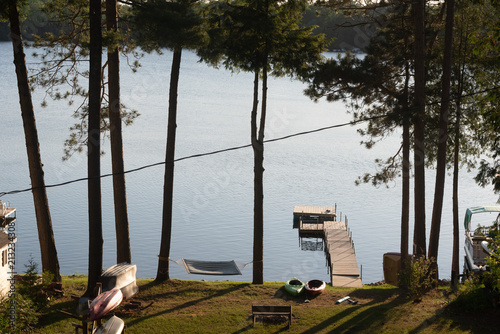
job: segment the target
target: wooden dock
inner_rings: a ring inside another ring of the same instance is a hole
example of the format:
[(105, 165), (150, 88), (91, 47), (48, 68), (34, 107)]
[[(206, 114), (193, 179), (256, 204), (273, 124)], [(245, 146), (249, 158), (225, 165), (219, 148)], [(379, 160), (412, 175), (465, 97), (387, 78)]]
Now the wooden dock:
[[(333, 220), (323, 220), (318, 214), (318, 208), (326, 208), (324, 207), (294, 207), (294, 217), (300, 212), (299, 233), (312, 234), (318, 234), (322, 235), (325, 241), (325, 251), (330, 265), (332, 286), (355, 287), (362, 287), (362, 281), (357, 263), (354, 245), (351, 234), (347, 225), (347, 216), (345, 222)], [(313, 218), (320, 217), (319, 219), (310, 219), (311, 215)], [(335, 210), (333, 214), (336, 219)], [(307, 208), (311, 208), (308, 213)]]
[(299, 217), (320, 218), (323, 220), (336, 220), (336, 206), (295, 206), (293, 212), (294, 217)]

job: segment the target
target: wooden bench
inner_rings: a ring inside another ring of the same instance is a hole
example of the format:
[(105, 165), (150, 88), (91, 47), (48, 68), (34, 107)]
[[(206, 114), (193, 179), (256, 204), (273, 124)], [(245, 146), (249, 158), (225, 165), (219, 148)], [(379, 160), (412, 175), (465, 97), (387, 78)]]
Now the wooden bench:
[(290, 327), (292, 319), (292, 309), (291, 305), (283, 306), (276, 306), (268, 305), (270, 306), (258, 305), (252, 305), (252, 312), (253, 326), (255, 326), (255, 320), (256, 316), (271, 316), (275, 315), (284, 316), (288, 317), (288, 327)]

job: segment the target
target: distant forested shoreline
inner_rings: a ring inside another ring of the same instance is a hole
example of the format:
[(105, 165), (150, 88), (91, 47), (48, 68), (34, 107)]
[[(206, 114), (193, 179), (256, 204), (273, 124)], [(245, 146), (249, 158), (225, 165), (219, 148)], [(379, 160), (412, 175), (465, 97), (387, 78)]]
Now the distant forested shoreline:
[[(325, 34), (327, 38), (333, 39), (332, 43), (328, 46), (330, 51), (349, 50), (362, 50), (367, 46), (369, 41), (375, 30), (374, 24), (361, 24), (363, 19), (358, 17), (351, 16), (347, 16), (339, 12), (337, 13), (329, 8), (309, 6), (303, 17), (302, 26), (317, 26), (314, 32), (318, 34)], [(40, 36), (46, 33), (58, 34), (59, 28), (56, 24), (49, 22), (40, 11), (32, 10), (25, 20), (22, 22), (23, 40), (33, 41), (34, 35)], [(10, 41), (10, 30), (7, 22), (0, 22), (0, 41)]]

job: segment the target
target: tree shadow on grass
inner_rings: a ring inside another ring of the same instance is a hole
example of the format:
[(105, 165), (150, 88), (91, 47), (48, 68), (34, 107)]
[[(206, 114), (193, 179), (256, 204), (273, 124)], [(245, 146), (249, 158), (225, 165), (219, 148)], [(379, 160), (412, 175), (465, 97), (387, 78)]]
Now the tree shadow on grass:
[[(43, 327), (58, 323), (59, 322), (67, 320), (68, 316), (60, 313), (56, 310), (62, 310), (70, 313), (75, 314), (77, 306), (76, 302), (71, 300), (66, 301), (62, 301), (52, 305), (47, 313), (42, 315), (37, 326), (38, 327)], [(78, 321), (74, 318), (75, 322)]]
[(284, 286), (283, 286), (276, 290), (276, 291), (273, 297), (273, 299), (280, 299), (284, 301), (293, 301), (299, 303), (303, 303), (307, 298), (305, 292), (297, 296), (293, 296), (289, 293), (286, 290)]
[[(375, 290), (372, 294), (369, 288), (362, 290), (357, 290), (349, 294), (353, 300), (370, 296), (370, 302), (354, 305), (350, 305), (345, 302), (340, 305), (332, 305), (332, 307), (343, 307), (345, 309), (324, 321), (309, 329), (303, 332), (309, 334), (315, 333), (323, 331), (329, 327), (333, 326), (337, 323), (342, 323), (329, 331), (339, 333), (348, 332), (369, 331), (376, 332), (381, 327), (373, 324), (383, 324), (383, 323), (391, 309), (407, 302), (403, 297), (395, 296), (397, 289), (386, 290), (386, 291)], [(350, 319), (346, 321), (342, 320), (354, 313), (358, 313)], [(395, 298), (387, 303), (382, 303), (389, 298)]]
[[(201, 281), (199, 286), (193, 286), (192, 282), (188, 284), (181, 281), (178, 282), (174, 280), (161, 283), (150, 282), (139, 286), (140, 290), (140, 294), (133, 297), (131, 300), (138, 299), (145, 301), (152, 301), (170, 298), (174, 296), (196, 294), (202, 292), (209, 291), (210, 295), (196, 300), (192, 300), (168, 310), (162, 311), (157, 314), (138, 318), (131, 321), (128, 326), (155, 316), (168, 313), (195, 305), (203, 301), (219, 297), (232, 292), (243, 288), (249, 285), (249, 283), (238, 284), (222, 290), (205, 290)], [(60, 310), (70, 313), (76, 316), (76, 311), (78, 304), (78, 300), (63, 300), (50, 306), (49, 311), (41, 317), (38, 327), (50, 326), (59, 322), (68, 320), (69, 316), (57, 312)], [(162, 285), (170, 285), (171, 291), (163, 291)], [(150, 292), (155, 287), (159, 287), (159, 293)], [(119, 306), (115, 311), (121, 311)], [(125, 301), (121, 303), (123, 305), (128, 301)], [(75, 318), (73, 322), (79, 322)]]
[[(245, 283), (241, 284), (237, 284), (228, 288), (211, 292), (210, 295), (196, 299), (188, 301), (184, 303), (168, 309), (166, 309), (156, 313), (138, 317), (126, 323), (128, 327), (138, 324), (144, 321), (155, 317), (160, 316), (184, 309), (215, 298), (223, 296), (242, 289), (249, 285), (249, 283)], [(152, 300), (166, 298), (170, 297), (169, 296), (181, 293), (196, 292), (202, 291), (202, 287), (199, 289), (194, 288), (186, 289), (181, 291), (177, 291), (148, 295), (146, 299)]]
[(432, 330), (438, 332), (446, 332), (455, 331), (480, 334), (487, 333), (498, 333), (500, 326), (500, 317), (497, 315), (499, 310), (491, 307), (486, 309), (472, 311), (465, 309), (460, 310), (453, 306), (448, 305), (437, 311), (435, 315), (431, 316), (423, 321), (419, 326), (408, 333), (413, 334), (417, 334), (429, 330), (429, 327), (432, 326)]
[[(243, 333), (249, 331), (256, 329), (263, 329), (265, 333), (270, 333), (270, 328), (271, 326), (275, 327), (280, 326), (277, 330), (272, 333), (278, 334), (279, 333), (287, 332), (291, 329), (288, 325), (288, 318), (284, 317), (281, 319), (269, 317), (262, 317), (257, 320), (254, 328), (251, 315), (247, 320), (250, 324), (233, 332), (233, 334)], [(265, 328), (258, 328), (263, 327)]]
[[(38, 327), (50, 326), (59, 322), (67, 320), (69, 316), (61, 313), (57, 310), (61, 310), (72, 314), (77, 316), (76, 312), (78, 307), (78, 299), (71, 299), (69, 300), (65, 300), (59, 301), (51, 305), (47, 313), (43, 314), (38, 324)], [(157, 285), (152, 282), (148, 283), (140, 286), (140, 291), (148, 290), (153, 287)], [(179, 293), (174, 291), (170, 293), (172, 294)], [(78, 319), (75, 318), (74, 321), (78, 323)]]
[[(195, 286), (191, 283), (186, 285), (185, 282), (168, 281), (160, 283), (152, 282), (148, 283), (144, 285), (139, 286), (140, 295), (137, 297), (144, 301), (153, 300), (164, 299), (173, 296), (180, 296), (185, 295), (191, 293), (196, 293), (201, 291), (206, 288), (202, 286)], [(149, 291), (157, 287), (160, 292), (156, 293)], [(168, 291), (163, 291), (167, 289), (171, 289)]]

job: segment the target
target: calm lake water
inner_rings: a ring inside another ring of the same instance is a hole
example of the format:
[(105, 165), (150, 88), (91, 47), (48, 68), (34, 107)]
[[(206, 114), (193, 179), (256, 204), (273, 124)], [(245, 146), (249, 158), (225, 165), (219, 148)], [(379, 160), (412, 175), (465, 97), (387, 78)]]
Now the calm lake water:
[[(293, 229), (292, 211), (295, 205), (337, 205), (339, 212), (348, 216), (364, 284), (383, 280), (382, 260), (384, 253), (399, 251), (401, 181), (397, 180), (388, 187), (375, 188), (370, 185), (355, 186), (354, 182), (362, 173), (376, 171), (375, 157), (385, 158), (395, 153), (401, 141), (398, 134), (390, 136), (370, 150), (363, 148), (355, 127), (347, 126), (266, 144), (264, 186), (265, 191), (264, 276), (265, 281), (283, 281), (293, 276), (306, 280), (316, 278), (330, 281), (323, 251), (301, 251), (297, 230)], [(252, 261), (253, 225), (253, 151), (248, 148), (234, 151), (180, 161), (176, 165), (171, 259), (236, 260), (244, 263)], [(232, 74), (224, 70), (216, 70), (198, 62), (194, 54), (185, 51), (183, 56), (179, 92), (176, 158), (184, 157), (250, 143), (250, 118), (253, 76), (247, 73)], [(141, 60), (142, 68), (134, 75), (122, 61), (122, 99), (129, 108), (137, 109), (141, 116), (123, 132), (125, 165), (127, 170), (163, 161), (165, 153), (168, 89), (171, 53), (166, 51), (164, 55), (147, 55)], [(137, 264), (139, 278), (155, 277), (160, 240), (164, 166), (157, 166), (126, 175), (133, 263)], [(312, 102), (303, 95), (304, 84), (284, 78), (270, 80), (266, 139), (348, 122), (351, 118), (342, 103)], [(30, 188), (25, 145), (10, 43), (0, 43), (1, 109), (0, 192)], [(47, 189), (62, 274), (86, 273), (88, 245), (87, 182), (78, 182), (66, 186)], [(50, 102), (47, 108), (39, 107), (45, 92), (36, 89), (34, 100), (46, 184), (54, 184), (86, 176), (86, 154), (77, 154), (67, 161), (62, 161), (63, 144), (73, 123), (72, 110), (65, 102)], [(18, 238), (16, 249), (17, 271), (22, 273), (31, 253), (40, 262), (39, 247), (31, 192), (25, 192), (1, 197), (17, 209), (16, 233)], [(104, 178), (102, 182), (104, 246), (104, 268), (114, 265), (115, 249), (111, 178)], [(450, 276), (452, 239), (451, 180), (447, 177), (439, 257), (440, 275), (445, 278)], [(497, 196), (489, 189), (479, 188), (472, 179), (473, 175), (463, 171), (460, 180), (460, 216), (468, 206), (496, 204)], [(246, 266), (242, 276), (191, 276), (175, 264), (171, 265), (171, 278), (252, 281), (252, 265)], [(427, 171), (427, 215), (429, 228), (432, 209), (434, 171)], [(110, 172), (109, 140), (103, 140), (102, 174)], [(28, 63), (35, 67), (36, 60), (28, 56)]]

